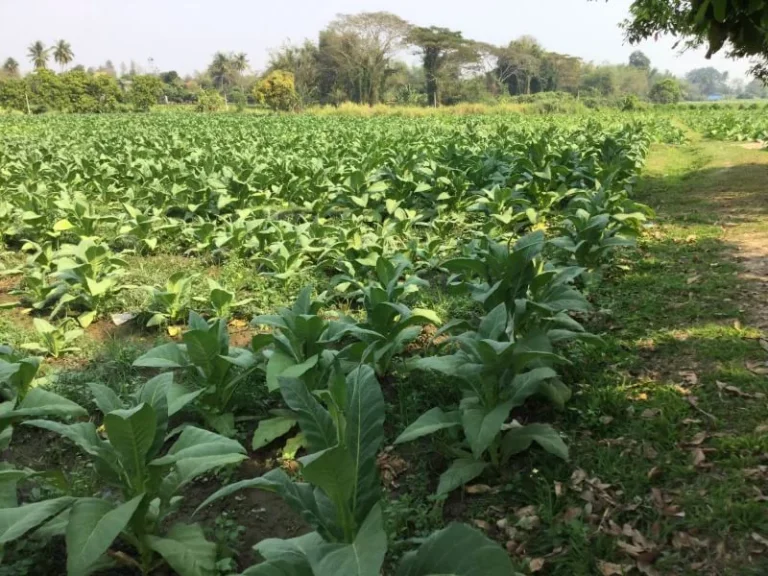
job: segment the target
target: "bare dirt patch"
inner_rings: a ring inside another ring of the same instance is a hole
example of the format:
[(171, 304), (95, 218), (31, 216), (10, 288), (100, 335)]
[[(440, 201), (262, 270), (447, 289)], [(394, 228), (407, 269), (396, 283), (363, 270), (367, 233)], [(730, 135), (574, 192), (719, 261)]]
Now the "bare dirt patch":
[(740, 277), (749, 282), (750, 290), (750, 305), (747, 312), (755, 326), (764, 331), (768, 331), (768, 233), (760, 232), (746, 234), (734, 228), (727, 235), (729, 241), (735, 245), (737, 252), (737, 258), (743, 268)]
[(766, 142), (750, 142), (748, 143), (744, 143), (740, 145), (742, 148), (752, 150), (757, 150), (762, 149), (766, 146)]

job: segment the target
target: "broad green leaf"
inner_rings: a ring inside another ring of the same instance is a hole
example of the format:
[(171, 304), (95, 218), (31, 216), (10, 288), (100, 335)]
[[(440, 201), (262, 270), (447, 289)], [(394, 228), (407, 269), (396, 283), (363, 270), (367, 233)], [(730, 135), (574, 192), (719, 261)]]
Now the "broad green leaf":
[(160, 554), (163, 558), (179, 576), (210, 576), (216, 572), (216, 545), (206, 540), (205, 535), (201, 527), (196, 524), (190, 525), (179, 523), (173, 526), (164, 537), (148, 536), (147, 541), (151, 549)]
[(501, 547), (478, 531), (462, 524), (452, 524), (447, 527), (429, 536), (417, 551), (404, 555), (395, 576), (510, 576), (514, 572), (508, 555)]
[(476, 460), (480, 460), (483, 454), (493, 442), (495, 438), (501, 434), (501, 427), (506, 421), (513, 406), (512, 401), (507, 401), (496, 406), (491, 410), (487, 412), (482, 408), (464, 409), (461, 415), (464, 433)]
[(115, 410), (123, 409), (124, 405), (117, 395), (112, 389), (105, 385), (97, 383), (88, 383), (88, 387), (90, 388), (95, 403), (100, 411), (104, 414), (106, 414)]
[(104, 424), (109, 442), (120, 455), (120, 459), (130, 476), (136, 479), (142, 476), (145, 468), (146, 458), (153, 445), (156, 433), (157, 417), (150, 404), (142, 404), (134, 408), (113, 411), (105, 416)]
[(102, 499), (90, 498), (79, 499), (72, 506), (66, 531), (67, 559), (67, 572), (71, 575), (88, 574), (93, 564), (97, 562), (127, 525), (136, 510), (144, 497), (143, 494), (116, 507), (111, 503)]
[(453, 412), (445, 413), (441, 408), (437, 407), (430, 410), (424, 414), (402, 432), (395, 441), (395, 444), (399, 444), (412, 441), (416, 439), (433, 433), (440, 430), (455, 427), (461, 425), (461, 417), (459, 412)]
[(505, 462), (512, 456), (528, 449), (534, 441), (548, 452), (561, 458), (567, 460), (569, 456), (568, 448), (560, 436), (551, 426), (543, 424), (529, 424), (525, 426), (518, 426), (511, 429), (506, 433), (502, 441), (502, 457)]
[(156, 466), (160, 466), (172, 464), (188, 458), (198, 458), (208, 456), (220, 456), (230, 454), (245, 454), (245, 450), (237, 441), (203, 429), (190, 426), (185, 428), (178, 439), (171, 447), (166, 455), (154, 460), (149, 464)]
[(45, 416), (52, 417), (78, 417), (87, 416), (87, 411), (77, 404), (56, 394), (39, 387), (31, 389), (17, 407), (12, 413), (0, 413), (0, 422), (10, 417), (16, 418)]
[(274, 351), (267, 363), (266, 372), (266, 381), (267, 387), (270, 392), (280, 389), (279, 377), (289, 368), (296, 365), (296, 361), (291, 357), (278, 351)]
[(298, 422), (295, 418), (280, 416), (274, 418), (266, 419), (260, 421), (258, 426), (254, 433), (252, 443), (252, 449), (257, 450), (266, 446), (272, 442), (288, 433)]
[(446, 495), (452, 491), (466, 484), (475, 478), (481, 475), (487, 466), (487, 463), (471, 459), (457, 459), (451, 465), (440, 477), (436, 495), (441, 496)]
[(354, 494), (357, 482), (357, 470), (353, 459), (346, 447), (338, 446), (305, 456), (299, 460), (302, 466), (302, 475), (306, 481), (324, 491), (333, 502), (338, 503), (347, 502)]
[(313, 567), (315, 576), (380, 576), (387, 548), (387, 535), (384, 528), (380, 504), (378, 504), (373, 507), (360, 528), (353, 543), (334, 550), (324, 556), (317, 563), (313, 563)]
[(55, 499), (43, 501), (18, 507), (0, 509), (0, 545), (16, 540), (55, 516), (71, 505), (77, 499), (70, 497), (63, 497)]
[(295, 412), (302, 431), (306, 437), (311, 450), (316, 451), (324, 450), (334, 446), (338, 443), (336, 428), (330, 415), (310, 392), (302, 381), (295, 379), (281, 379), (280, 387), (283, 398), (289, 408)]
[(174, 343), (169, 343), (152, 349), (137, 359), (132, 365), (138, 367), (175, 369), (184, 367), (188, 365), (189, 361), (186, 355), (178, 345)]

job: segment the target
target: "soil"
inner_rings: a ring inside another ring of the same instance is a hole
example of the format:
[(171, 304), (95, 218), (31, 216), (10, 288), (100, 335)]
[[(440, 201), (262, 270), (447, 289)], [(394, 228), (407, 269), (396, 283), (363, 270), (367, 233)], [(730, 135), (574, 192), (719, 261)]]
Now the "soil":
[(739, 276), (750, 283), (750, 306), (747, 312), (751, 320), (751, 323), (768, 334), (768, 233), (757, 232), (749, 234), (730, 232), (727, 239), (736, 246), (738, 259), (744, 270)]

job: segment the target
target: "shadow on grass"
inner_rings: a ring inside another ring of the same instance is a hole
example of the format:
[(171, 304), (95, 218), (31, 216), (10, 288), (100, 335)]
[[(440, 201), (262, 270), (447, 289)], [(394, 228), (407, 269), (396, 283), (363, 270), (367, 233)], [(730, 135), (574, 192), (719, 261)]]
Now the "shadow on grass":
[(688, 223), (692, 222), (709, 223), (721, 222), (738, 223), (754, 222), (768, 217), (768, 152), (765, 152), (766, 164), (754, 163), (720, 167), (709, 167), (678, 175), (664, 176), (647, 175), (637, 185), (637, 198), (654, 206), (658, 213), (664, 220), (679, 223)]

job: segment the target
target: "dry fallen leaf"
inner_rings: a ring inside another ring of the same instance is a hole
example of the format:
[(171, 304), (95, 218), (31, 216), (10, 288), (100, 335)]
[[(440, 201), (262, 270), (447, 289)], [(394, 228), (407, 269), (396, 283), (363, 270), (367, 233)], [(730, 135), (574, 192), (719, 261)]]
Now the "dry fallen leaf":
[(611, 423), (614, 419), (612, 416), (604, 416), (600, 418), (600, 422), (605, 425), (607, 425)]
[(641, 417), (645, 419), (652, 419), (661, 414), (661, 410), (659, 409), (650, 409), (650, 408), (645, 410), (641, 413)]
[(686, 280), (687, 285), (691, 285), (699, 281), (701, 277), (700, 275), (693, 275)]
[(679, 376), (683, 379), (684, 383), (690, 386), (694, 386), (698, 384), (698, 378), (697, 374), (693, 371), (689, 370), (678, 371)]
[(654, 460), (658, 457), (658, 453), (653, 447), (649, 446), (644, 446), (643, 449), (643, 454), (646, 459), (650, 460)]
[(745, 364), (747, 369), (751, 372), (758, 375), (768, 375), (768, 365), (763, 362), (755, 362), (747, 361)]
[(698, 446), (700, 445), (707, 439), (708, 435), (706, 432), (698, 432), (694, 437), (688, 444), (694, 446)]
[(706, 456), (703, 450), (697, 448), (693, 453), (693, 466), (697, 467), (701, 466), (706, 460)]
[(531, 559), (529, 566), (530, 573), (540, 572), (543, 568), (546, 561), (542, 558)]
[(755, 432), (756, 433), (760, 434), (764, 433), (768, 433), (768, 424), (763, 424), (756, 427)]
[(557, 498), (561, 497), (563, 495), (564, 491), (564, 485), (560, 482), (555, 482), (554, 485), (555, 494)]
[(768, 539), (755, 532), (754, 531), (751, 535), (752, 539), (756, 542), (766, 547), (768, 547)]
[(655, 478), (661, 474), (661, 468), (657, 466), (655, 466), (651, 468), (647, 474), (647, 478), (650, 480)]
[(567, 523), (571, 521), (580, 517), (582, 513), (582, 509), (578, 507), (571, 507), (566, 510), (563, 517), (563, 521)]
[(716, 385), (721, 392), (724, 391), (737, 396), (744, 398), (761, 398), (765, 396), (759, 393), (757, 394), (751, 394), (745, 392), (739, 388), (720, 381), (716, 381)]
[(759, 341), (760, 346), (767, 352), (768, 352), (768, 340), (767, 340), (764, 338), (760, 338)]
[[(602, 576), (622, 576), (630, 570), (625, 570), (625, 567), (621, 565), (602, 561), (598, 561), (598, 568)], [(631, 569), (631, 566), (628, 568)]]
[(473, 519), (473, 524), (478, 528), (486, 532), (490, 531), (490, 524), (487, 522), (483, 520), (479, 519), (475, 519), (474, 521)]
[(490, 492), (493, 490), (490, 486), (482, 484), (475, 485), (471, 485), (465, 486), (465, 493), (472, 495), (485, 494)]

